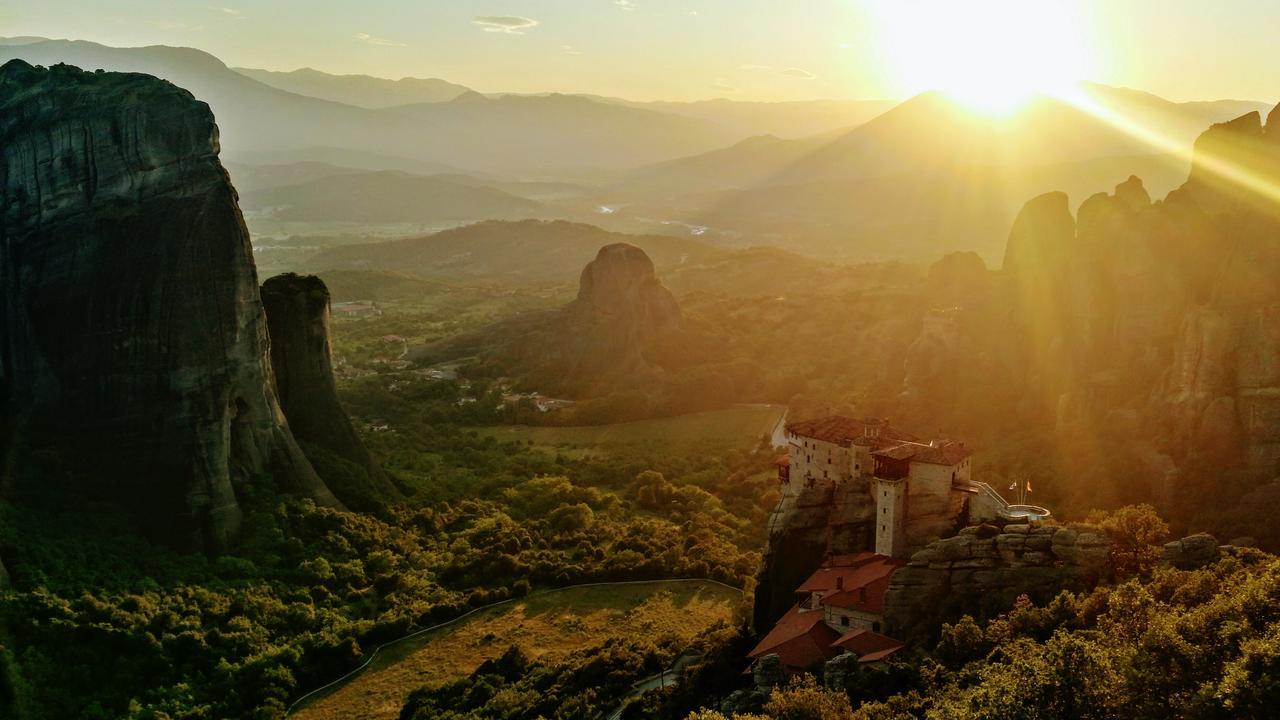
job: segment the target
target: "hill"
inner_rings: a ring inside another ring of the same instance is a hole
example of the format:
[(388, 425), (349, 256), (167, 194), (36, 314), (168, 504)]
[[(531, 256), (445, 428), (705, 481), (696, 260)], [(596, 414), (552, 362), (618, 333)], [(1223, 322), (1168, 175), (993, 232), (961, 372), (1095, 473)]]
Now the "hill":
[(624, 240), (643, 249), (658, 267), (669, 267), (724, 252), (695, 241), (658, 235), (636, 236), (611, 233), (590, 225), (560, 221), (527, 220), (520, 222), (489, 221), (448, 230), (428, 236), (323, 250), (309, 261), (309, 266), (318, 270), (345, 269), (378, 269), (412, 273), (425, 277), (480, 278), (508, 283), (570, 282), (596, 254), (601, 246)]
[(520, 219), (537, 216), (544, 213), (541, 204), (495, 189), (457, 182), (442, 176), (425, 177), (394, 171), (384, 171), (367, 173), (339, 171), (294, 184), (263, 189), (247, 189), (242, 192), (241, 203), (244, 209), (266, 211), (274, 218), (284, 220), (364, 222), (414, 222), (429, 223), (471, 221), (487, 219)]
[[(0, 41), (0, 61), (18, 57), (39, 66), (66, 63), (83, 68), (147, 73), (170, 81), (209, 103), (217, 118), (224, 154), (233, 160), (256, 162), (263, 153), (295, 152), (315, 146), (386, 155), (502, 174), (635, 166), (656, 158), (671, 158), (705, 151), (739, 139), (728, 131), (706, 121), (562, 95), (490, 98), (467, 92), (448, 102), (426, 103), (374, 110), (288, 92), (233, 71), (216, 57), (196, 49), (161, 46), (117, 48), (82, 41), (50, 40), (10, 44)], [(294, 156), (292, 160), (325, 158)]]
[(236, 72), (273, 87), (293, 93), (371, 109), (383, 108), (406, 104), (429, 102), (445, 102), (471, 91), (470, 88), (435, 78), (405, 78), (393, 80), (363, 75), (335, 75), (308, 68), (285, 72), (246, 68), (233, 68)]
[[(625, 213), (641, 216), (658, 212), (729, 235), (751, 233), (755, 240), (818, 252), (861, 257), (925, 257), (957, 249), (977, 249), (992, 259), (999, 255), (1001, 235), (1018, 210), (1017, 199), (1055, 188), (1068, 188), (1082, 196), (1107, 188), (1138, 170), (1159, 190), (1171, 190), (1186, 167), (1185, 153), (1203, 126), (1235, 117), (1242, 108), (1257, 109), (1262, 104), (1238, 101), (1176, 103), (1135, 91), (1089, 84), (1079, 102), (1094, 108), (1091, 113), (1055, 98), (1039, 99), (1008, 118), (996, 119), (975, 114), (934, 92), (917, 96), (847, 133), (789, 140), (762, 136), (701, 155), (657, 164), (638, 172), (606, 193), (611, 202), (626, 203)], [(1134, 136), (1133, 127), (1142, 128), (1145, 137)]]

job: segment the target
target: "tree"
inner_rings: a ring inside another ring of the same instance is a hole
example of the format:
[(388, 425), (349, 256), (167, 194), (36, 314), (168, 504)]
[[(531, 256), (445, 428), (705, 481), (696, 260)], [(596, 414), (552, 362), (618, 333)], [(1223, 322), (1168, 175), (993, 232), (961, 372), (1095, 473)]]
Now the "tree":
[(1095, 510), (1090, 513), (1087, 519), (1089, 523), (1098, 525), (1110, 536), (1112, 543), (1108, 563), (1114, 577), (1123, 578), (1135, 575), (1148, 576), (1159, 558), (1159, 545), (1169, 534), (1169, 527), (1149, 503), (1122, 507), (1111, 513)]

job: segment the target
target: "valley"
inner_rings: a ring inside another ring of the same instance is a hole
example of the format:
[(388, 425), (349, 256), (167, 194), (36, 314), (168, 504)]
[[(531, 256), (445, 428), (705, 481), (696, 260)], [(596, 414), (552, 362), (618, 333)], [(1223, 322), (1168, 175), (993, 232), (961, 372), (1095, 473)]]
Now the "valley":
[[(58, 12), (41, 6), (8, 13), (25, 35), (0, 39), (0, 717), (21, 720), (337, 719), (459, 720), (959, 720), (1270, 717), (1276, 698), (1280, 613), (1280, 117), (1264, 62), (1238, 72), (1148, 74), (1110, 54), (1100, 81), (1049, 82), (1073, 57), (1059, 44), (1086, 15), (1035, 5), (936, 4), (916, 18), (890, 3), (800, 12), (761, 2), (691, 8), (618, 0), (571, 16), (553, 3), (521, 15), (476, 15), (447, 3), (393, 8), (375, 0), (357, 26), (341, 7), (166, 7), (180, 22), (75, 2), (92, 39), (58, 39), (28, 18)], [(1251, 48), (1215, 36), (1213, 57), (1228, 65)], [(946, 83), (907, 82), (908, 73), (945, 67)]]

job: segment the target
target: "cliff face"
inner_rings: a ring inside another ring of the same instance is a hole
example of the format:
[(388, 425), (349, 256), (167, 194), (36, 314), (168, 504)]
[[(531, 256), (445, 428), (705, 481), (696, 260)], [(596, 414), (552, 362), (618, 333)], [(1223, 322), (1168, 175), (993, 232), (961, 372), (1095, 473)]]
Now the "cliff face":
[(347, 505), (356, 509), (370, 509), (398, 493), (363, 444), (338, 400), (333, 372), (330, 330), (330, 294), (319, 277), (286, 274), (270, 278), (262, 284), (261, 294), (271, 337), (271, 361), (280, 403), (291, 430), (336, 495)]
[(1051, 526), (1010, 525), (1001, 530), (991, 525), (966, 528), (954, 537), (934, 542), (913, 555), (908, 565), (893, 574), (885, 599), (885, 617), (891, 632), (906, 632), (920, 619), (932, 620), (959, 606), (971, 613), (980, 608), (991, 611), (1006, 610), (1019, 595), (1026, 594), (1045, 602), (1063, 589), (1081, 589), (1096, 583), (1103, 576), (1111, 542), (1104, 533)]
[(160, 535), (191, 546), (216, 548), (236, 531), (241, 516), (236, 490), (252, 477), (271, 475), (281, 489), (337, 504), (291, 436), (273, 390), (267, 333), (248, 236), (229, 178), (219, 162), (217, 129), (208, 107), (183, 90), (147, 75), (84, 72), (64, 65), (44, 70), (13, 60), (0, 69), (0, 381), (6, 413), (73, 436), (95, 471), (94, 491), (124, 500)]

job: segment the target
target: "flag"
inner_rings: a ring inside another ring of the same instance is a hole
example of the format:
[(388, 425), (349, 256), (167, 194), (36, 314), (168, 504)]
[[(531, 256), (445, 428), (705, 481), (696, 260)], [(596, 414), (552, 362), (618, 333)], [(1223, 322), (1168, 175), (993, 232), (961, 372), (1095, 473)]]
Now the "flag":
[(1016, 481), (1013, 483), (1011, 483), (1008, 489), (1011, 491), (1016, 489), (1017, 485)]
[(1026, 492), (1029, 492), (1028, 493), (1032, 492), (1032, 488), (1030, 483), (1031, 482), (1027, 481), (1026, 486)]

